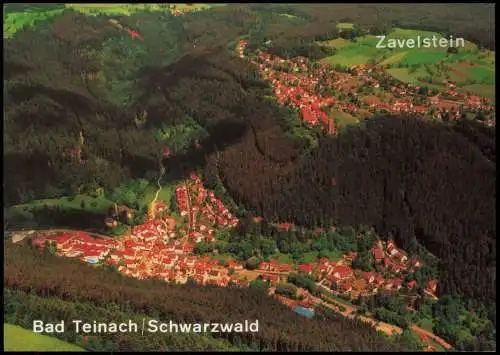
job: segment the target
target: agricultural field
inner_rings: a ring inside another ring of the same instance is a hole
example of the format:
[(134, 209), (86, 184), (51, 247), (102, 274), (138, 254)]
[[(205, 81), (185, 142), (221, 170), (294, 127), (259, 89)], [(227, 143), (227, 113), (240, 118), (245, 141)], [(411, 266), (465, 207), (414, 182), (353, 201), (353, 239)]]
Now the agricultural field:
[(408, 53), (407, 51), (401, 51), (403, 52), (399, 52), (392, 55), (388, 58), (379, 63), (379, 65), (385, 66), (399, 63), (403, 60)]
[(3, 35), (5, 39), (11, 38), (16, 33), (22, 30), (35, 26), (40, 21), (46, 20), (63, 13), (65, 9), (63, 6), (55, 5), (37, 6), (36, 4), (32, 4), (23, 6), (11, 6), (19, 4), (9, 4), (4, 9), (3, 17), (4, 25)]
[(457, 88), (457, 91), (466, 93), (467, 92), (471, 92), (477, 95), (485, 97), (492, 99), (493, 103), (495, 102), (495, 87), (494, 85), (472, 84), (473, 85), (468, 85), (460, 87)]
[(429, 65), (435, 64), (445, 59), (447, 53), (441, 49), (435, 48), (437, 49), (426, 49), (410, 50), (407, 54), (400, 62), (403, 65), (420, 65), (431, 64)]
[[(471, 60), (478, 63), (478, 55), (482, 55), (486, 58), (483, 60), (484, 64), (491, 64), (493, 56), (485, 53), (487, 52), (478, 52), (477, 48), (473, 43), (466, 41), (465, 47), (455, 54), (447, 54), (445, 48), (417, 48), (413, 49), (403, 48), (388, 49), (375, 48), (379, 40), (376, 36), (371, 35), (367, 35), (358, 38), (354, 41), (347, 40), (339, 38), (327, 41), (317, 42), (323, 45), (332, 47), (337, 49), (337, 53), (332, 56), (324, 58), (322, 62), (333, 64), (339, 64), (343, 66), (351, 66), (361, 64), (366, 64), (370, 62), (386, 66), (391, 65), (411, 65), (436, 64), (442, 61), (449, 62), (453, 62), (461, 60)], [(404, 39), (417, 38), (417, 36), (426, 37), (436, 36), (438, 38), (443, 37), (439, 33), (427, 31), (410, 29), (394, 28), (392, 32), (386, 37), (386, 44), (388, 39)], [(345, 24), (337, 24), (342, 28), (350, 28)]]
[(4, 351), (26, 351), (30, 352), (59, 351), (79, 352), (86, 351), (80, 347), (49, 336), (34, 333), (30, 330), (13, 325), (4, 323)]
[(351, 41), (341, 38), (337, 38), (335, 39), (324, 41), (318, 41), (317, 43), (321, 45), (339, 49), (351, 43)]

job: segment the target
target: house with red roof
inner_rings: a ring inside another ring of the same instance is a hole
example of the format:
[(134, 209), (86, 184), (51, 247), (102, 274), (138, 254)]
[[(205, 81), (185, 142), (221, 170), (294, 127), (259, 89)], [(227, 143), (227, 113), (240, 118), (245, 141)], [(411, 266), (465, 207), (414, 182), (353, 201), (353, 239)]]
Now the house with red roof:
[(424, 289), (430, 293), (435, 294), (437, 290), (437, 281), (435, 280), (429, 280)]
[(373, 255), (376, 262), (380, 262), (384, 259), (384, 255), (383, 250), (377, 247), (373, 247), (372, 250)]
[(411, 281), (407, 283), (407, 288), (411, 290), (414, 289), (417, 284), (418, 283), (414, 280)]
[(375, 280), (375, 273), (371, 272), (362, 272), (362, 279), (369, 283), (369, 284), (374, 282)]
[(243, 265), (239, 262), (235, 260), (229, 260), (228, 263), (228, 267), (235, 270), (241, 270), (243, 269)]
[(353, 276), (353, 270), (349, 267), (345, 265), (337, 265), (337, 266), (333, 268), (330, 272), (331, 275), (336, 279), (342, 280)]
[(375, 284), (379, 284), (377, 285), (384, 283), (385, 281), (384, 277), (381, 275), (376, 275), (375, 280), (374, 279)]
[(306, 264), (301, 264), (298, 269), (300, 273), (301, 272), (309, 275), (312, 274), (313, 269), (313, 265), (308, 263)]
[(351, 291), (352, 291), (353, 287), (352, 289), (352, 285), (351, 283), (346, 281), (347, 282), (343, 282), (341, 288), (342, 286), (342, 291), (343, 293), (347, 293)]

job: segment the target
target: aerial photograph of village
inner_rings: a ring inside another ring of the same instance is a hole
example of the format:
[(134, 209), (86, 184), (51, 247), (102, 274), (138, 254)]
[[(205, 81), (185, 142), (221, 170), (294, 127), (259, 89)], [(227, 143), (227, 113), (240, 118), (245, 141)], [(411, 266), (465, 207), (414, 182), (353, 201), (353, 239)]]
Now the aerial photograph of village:
[(68, 4), (8, 3), (3, 5), (4, 85), (4, 351), (147, 352), (191, 351), (328, 352), (399, 352), (496, 351), (496, 187), (495, 6), (487, 3), (357, 4), (198, 4)]

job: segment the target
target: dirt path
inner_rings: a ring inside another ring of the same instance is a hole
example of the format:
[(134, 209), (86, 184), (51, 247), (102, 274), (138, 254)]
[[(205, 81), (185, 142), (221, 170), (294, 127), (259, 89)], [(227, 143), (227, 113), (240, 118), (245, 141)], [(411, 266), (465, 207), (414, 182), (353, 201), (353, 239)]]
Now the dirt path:
[(166, 171), (166, 170), (162, 162), (162, 158), (159, 159), (160, 170), (160, 174), (157, 180), (157, 182), (158, 190), (157, 190), (154, 198), (150, 205), (151, 212), (152, 211), (154, 211), (154, 204), (156, 201), (158, 197), (158, 196), (162, 189), (161, 180), (163, 177)]

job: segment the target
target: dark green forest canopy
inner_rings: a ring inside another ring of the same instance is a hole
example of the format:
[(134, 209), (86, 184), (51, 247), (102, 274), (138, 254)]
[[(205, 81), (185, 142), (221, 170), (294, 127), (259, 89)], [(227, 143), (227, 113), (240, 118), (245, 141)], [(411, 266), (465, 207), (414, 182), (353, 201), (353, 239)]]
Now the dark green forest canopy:
[[(145, 37), (145, 41), (134, 40), (108, 23), (109, 16), (89, 17), (70, 11), (5, 40), (5, 174), (5, 200), (7, 205), (79, 192), (82, 187), (99, 185), (109, 190), (130, 179), (157, 171), (162, 146), (153, 138), (152, 127), (181, 123), (187, 116), (210, 133), (203, 150), (191, 151), (171, 160), (169, 168), (182, 174), (196, 167), (204, 167), (206, 180), (218, 175), (235, 200), (252, 212), (271, 221), (288, 221), (310, 227), (339, 223), (353, 225), (374, 225), (383, 233), (393, 232), (403, 247), (408, 248), (418, 241), (442, 259), (440, 293), (457, 293), (495, 300), (496, 233), (495, 214), (495, 131), (469, 123), (450, 125), (432, 124), (405, 117), (381, 117), (335, 138), (322, 138), (318, 147), (306, 153), (304, 142), (289, 137), (283, 130), (283, 123), (291, 114), (263, 97), (271, 91), (250, 65), (225, 51), (226, 44), (251, 31), (254, 37), (286, 35), (287, 39), (327, 35), (336, 21), (348, 21), (368, 25), (397, 21), (398, 26), (413, 24), (428, 29), (452, 32), (491, 45), (492, 7), (487, 5), (454, 4), (452, 8), (441, 5), (336, 5), (336, 11), (326, 10), (325, 5), (271, 5), (275, 9), (297, 16), (299, 20), (286, 19), (274, 27), (277, 16), (269, 16), (267, 23), (274, 26), (259, 26), (256, 20), (265, 9), (261, 5), (231, 6), (175, 17), (166, 13), (140, 12), (130, 17), (117, 17), (126, 25), (137, 29)], [(83, 151), (86, 164), (70, 158), (81, 131), (85, 136)], [(148, 117), (143, 125), (136, 122), (145, 111)], [(472, 15), (485, 20), (471, 23)], [(298, 21), (304, 21), (305, 27), (296, 26)], [(162, 26), (152, 25), (157, 18)], [(455, 9), (453, 17), (446, 11)], [(338, 184), (332, 186), (334, 176)]]

